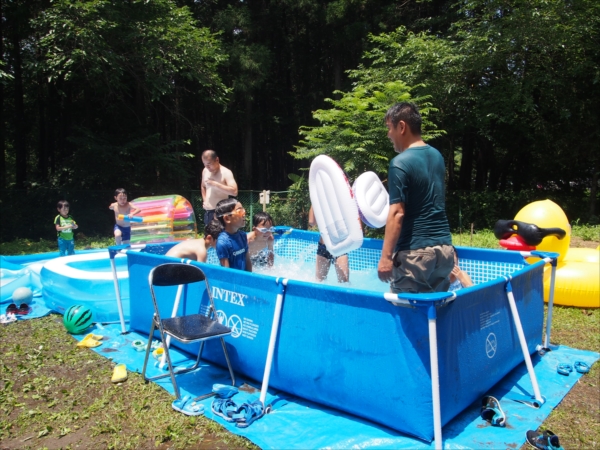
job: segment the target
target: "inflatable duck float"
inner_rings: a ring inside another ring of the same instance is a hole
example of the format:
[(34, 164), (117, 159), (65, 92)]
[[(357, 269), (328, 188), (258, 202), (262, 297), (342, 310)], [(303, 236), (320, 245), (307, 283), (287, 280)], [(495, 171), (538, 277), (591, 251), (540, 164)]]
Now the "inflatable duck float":
[[(549, 200), (532, 202), (519, 211), (513, 220), (501, 220), (497, 222), (494, 231), (496, 236), (500, 241), (500, 245), (511, 250), (538, 250), (558, 253), (554, 297), (554, 303), (563, 305), (590, 308), (600, 308), (600, 245), (597, 249), (570, 248), (571, 228), (564, 212), (557, 204)], [(551, 275), (551, 267), (547, 265), (544, 275), (544, 282), (545, 300), (548, 301)]]

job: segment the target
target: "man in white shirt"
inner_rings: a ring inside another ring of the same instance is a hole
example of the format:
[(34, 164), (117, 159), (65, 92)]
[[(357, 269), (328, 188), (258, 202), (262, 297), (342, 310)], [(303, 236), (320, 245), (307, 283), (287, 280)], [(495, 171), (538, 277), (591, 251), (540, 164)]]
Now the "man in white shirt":
[(201, 176), (201, 190), (203, 201), (203, 209), (205, 210), (204, 219), (204, 224), (208, 225), (213, 219), (215, 207), (218, 202), (231, 196), (235, 197), (238, 193), (238, 187), (231, 171), (220, 164), (218, 154), (213, 150), (205, 150), (202, 154), (202, 160), (204, 167)]

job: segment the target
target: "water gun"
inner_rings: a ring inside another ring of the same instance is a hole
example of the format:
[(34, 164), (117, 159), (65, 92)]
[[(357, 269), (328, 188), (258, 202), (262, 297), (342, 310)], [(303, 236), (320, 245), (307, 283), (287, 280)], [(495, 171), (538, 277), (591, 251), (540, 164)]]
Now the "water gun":
[(129, 216), (124, 215), (120, 214), (119, 216), (118, 214), (118, 219), (120, 220), (136, 222), (144, 222), (144, 218), (142, 217), (132, 216), (134, 217), (129, 218)]

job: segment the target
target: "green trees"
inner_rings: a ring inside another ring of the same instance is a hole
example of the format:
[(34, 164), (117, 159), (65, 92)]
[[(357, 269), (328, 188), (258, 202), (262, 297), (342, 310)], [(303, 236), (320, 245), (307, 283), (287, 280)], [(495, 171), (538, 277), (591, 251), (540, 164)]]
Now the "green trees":
[[(365, 63), (350, 73), (356, 84), (352, 92), (344, 95), (353, 97), (373, 85), (398, 80), (414, 87), (410, 91), (415, 98), (424, 98), (434, 106), (428, 118), (445, 132), (431, 137), (432, 143), (445, 154), (448, 163), (449, 189), (505, 191), (530, 188), (569, 191), (584, 195), (588, 189), (590, 201), (590, 216), (595, 214), (600, 156), (600, 133), (598, 107), (600, 103), (599, 62), (600, 3), (592, 1), (567, 2), (556, 0), (533, 0), (489, 1), (473, 0), (456, 4), (446, 16), (453, 19), (452, 25), (446, 30), (414, 32), (402, 26), (393, 32), (370, 36), (373, 48), (365, 54)], [(334, 103), (330, 112), (317, 111), (314, 115), (324, 126), (312, 129), (295, 156), (312, 156), (308, 149), (335, 154), (340, 136), (352, 136), (358, 123), (354, 120), (338, 120), (335, 127), (329, 126), (332, 117), (342, 117), (347, 105)], [(364, 148), (372, 157), (369, 166), (379, 172), (382, 158), (378, 144), (366, 133), (361, 135), (366, 145), (361, 148), (357, 137), (355, 150), (359, 156)], [(356, 115), (361, 111), (361, 105), (355, 101)], [(380, 135), (386, 133), (381, 124)], [(352, 155), (352, 161), (361, 159)]]
[(186, 101), (223, 103), (228, 92), (216, 70), (226, 57), (221, 51), (220, 43), (208, 29), (198, 27), (189, 10), (167, 0), (113, 2), (105, 0), (58, 0), (48, 4), (42, 2), (28, 5), (21, 1), (10, 2), (4, 11), (10, 34), (15, 35), (8, 52), (10, 65), (16, 76), (11, 86), (15, 103), (2, 106), (15, 108), (14, 121), (7, 127), (13, 134), (16, 175), (8, 174), (7, 180), (19, 187), (34, 183), (92, 188), (128, 183), (149, 188), (156, 185), (176, 184), (187, 178), (184, 158), (189, 157), (189, 138), (194, 132), (189, 113), (182, 106)]

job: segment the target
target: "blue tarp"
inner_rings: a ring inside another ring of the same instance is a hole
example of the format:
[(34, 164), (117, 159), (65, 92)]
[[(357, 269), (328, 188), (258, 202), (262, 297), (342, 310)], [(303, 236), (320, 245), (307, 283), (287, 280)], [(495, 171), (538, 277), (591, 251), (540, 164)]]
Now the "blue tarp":
[[(402, 434), (351, 415), (275, 390), (268, 390), (267, 403), (273, 403), (273, 411), (245, 429), (241, 429), (217, 416), (210, 411), (211, 399), (203, 400), (207, 417), (221, 424), (231, 432), (247, 438), (263, 449), (326, 448), (435, 448), (435, 443), (428, 443)], [(533, 362), (542, 394), (547, 402), (539, 409), (530, 408), (516, 400), (528, 400), (532, 387), (524, 363), (519, 365), (486, 393), (499, 399), (507, 417), (507, 427), (493, 427), (479, 417), (480, 403), (476, 401), (443, 428), (444, 447), (452, 449), (465, 448), (519, 448), (525, 441), (526, 430), (536, 430), (575, 384), (582, 375), (575, 372), (566, 377), (556, 373), (558, 362), (584, 361), (591, 366), (600, 357), (598, 353), (561, 346), (554, 348), (544, 356), (534, 355)], [(106, 335), (103, 345), (92, 350), (118, 363), (125, 363), (129, 372), (141, 372), (145, 352), (137, 352), (131, 344), (136, 339), (146, 340), (147, 336), (133, 332), (123, 336), (117, 324), (92, 329), (93, 333)], [(228, 371), (205, 363), (198, 371), (177, 377), (183, 395), (196, 396), (210, 391), (213, 383), (229, 383)], [(238, 379), (236, 384), (243, 388), (233, 399), (239, 404), (259, 397), (260, 383), (254, 380)], [(194, 362), (184, 354), (173, 350), (175, 365), (190, 365)], [(173, 395), (172, 385), (168, 377), (157, 383)], [(156, 361), (150, 360), (148, 376), (160, 373)], [(364, 390), (369, 391), (370, 386), (363, 386)], [(481, 376), (485, 378), (486, 372), (482, 371)]]

